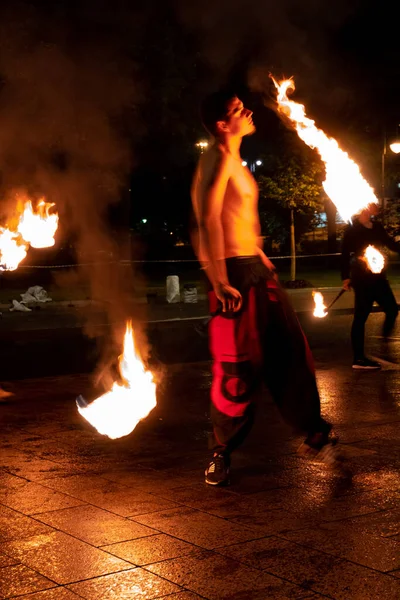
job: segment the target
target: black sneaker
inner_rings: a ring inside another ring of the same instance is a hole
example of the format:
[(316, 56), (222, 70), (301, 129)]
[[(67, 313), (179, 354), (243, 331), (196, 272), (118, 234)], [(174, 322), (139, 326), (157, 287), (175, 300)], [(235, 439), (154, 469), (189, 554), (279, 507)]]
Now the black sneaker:
[(300, 446), (297, 451), (299, 455), (313, 462), (322, 463), (334, 467), (341, 465), (343, 461), (343, 457), (340, 452), (338, 445), (339, 438), (335, 435), (329, 434), (317, 434), (311, 438), (307, 438)]
[(356, 360), (353, 363), (352, 368), (356, 370), (377, 370), (381, 369), (382, 365), (378, 362), (367, 358), (364, 358)]
[(229, 478), (230, 466), (230, 462), (229, 457), (223, 454), (216, 454), (211, 460), (205, 472), (205, 482), (210, 485), (219, 486), (229, 485), (230, 481)]

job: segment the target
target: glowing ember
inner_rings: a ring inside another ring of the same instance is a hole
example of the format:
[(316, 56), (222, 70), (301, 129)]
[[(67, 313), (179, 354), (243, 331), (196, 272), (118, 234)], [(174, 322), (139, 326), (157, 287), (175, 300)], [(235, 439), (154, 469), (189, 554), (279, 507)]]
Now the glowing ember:
[(18, 233), (10, 231), (9, 229), (0, 227), (0, 271), (8, 270), (11, 271), (16, 270), (19, 264), (26, 256), (28, 248), (28, 244), (26, 244)]
[(102, 434), (114, 439), (125, 436), (132, 432), (138, 423), (147, 416), (156, 405), (156, 385), (150, 372), (145, 370), (144, 366), (135, 349), (131, 322), (127, 322), (124, 340), (123, 354), (119, 358), (119, 369), (123, 380), (122, 384), (114, 382), (111, 390), (98, 398), (84, 408), (78, 404), (78, 412)]
[(320, 318), (323, 318), (327, 316), (326, 308), (327, 308), (324, 303), (324, 299), (322, 293), (313, 291), (313, 295), (315, 306), (313, 313), (313, 316)]
[(369, 245), (366, 249), (363, 257), (366, 261), (368, 266), (372, 273), (376, 274), (381, 273), (382, 269), (384, 268), (385, 262), (384, 256), (373, 246)]
[(350, 221), (352, 217), (370, 204), (379, 202), (373, 190), (361, 174), (358, 166), (339, 146), (336, 140), (327, 136), (324, 132), (316, 127), (315, 122), (306, 116), (304, 105), (292, 101), (287, 97), (288, 92), (294, 91), (295, 87), (293, 79), (285, 80), (279, 83), (271, 76), (278, 92), (277, 96), (278, 110), (281, 114), (290, 119), (300, 138), (310, 147), (317, 150), (325, 164), (326, 172), (326, 178), (323, 185), (325, 191), (335, 205), (343, 220)]
[(53, 246), (55, 242), (54, 237), (58, 227), (58, 214), (54, 213), (50, 214), (50, 210), (54, 205), (54, 203), (48, 203), (41, 199), (38, 203), (36, 211), (33, 210), (31, 201), (27, 201), (18, 225), (18, 231), (22, 236), (25, 241), (35, 248), (43, 248)]

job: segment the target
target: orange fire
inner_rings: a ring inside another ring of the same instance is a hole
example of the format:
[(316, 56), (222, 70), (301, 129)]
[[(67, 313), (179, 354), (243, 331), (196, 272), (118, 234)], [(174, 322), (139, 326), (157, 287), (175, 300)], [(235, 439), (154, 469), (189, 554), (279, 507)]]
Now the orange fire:
[(139, 422), (146, 417), (156, 405), (156, 386), (151, 372), (146, 370), (135, 348), (132, 326), (130, 320), (126, 326), (124, 339), (123, 352), (119, 359), (119, 368), (123, 383), (114, 382), (110, 391), (104, 394), (86, 406), (80, 406), (77, 402), (79, 413), (102, 434), (112, 439), (116, 439), (127, 435), (132, 432)]
[(324, 303), (324, 299), (322, 293), (314, 291), (312, 293), (313, 295), (315, 306), (313, 313), (313, 317), (323, 318), (327, 316), (326, 308), (327, 308)]
[(345, 221), (350, 221), (352, 216), (373, 203), (379, 203), (372, 188), (361, 174), (358, 166), (339, 146), (336, 140), (327, 136), (321, 129), (317, 128), (314, 121), (306, 116), (304, 105), (288, 99), (288, 93), (294, 91), (295, 87), (293, 79), (284, 80), (279, 83), (271, 76), (277, 91), (278, 112), (290, 120), (302, 140), (310, 147), (317, 150), (325, 164), (326, 176), (323, 186), (325, 191), (335, 205), (339, 213)]
[(42, 248), (54, 246), (55, 241), (54, 237), (58, 227), (58, 213), (50, 213), (50, 209), (56, 204), (45, 202), (43, 199), (38, 202), (36, 211), (33, 210), (31, 201), (27, 201), (18, 225), (18, 231), (21, 235), (23, 239), (35, 248)]
[(28, 246), (18, 233), (14, 232), (7, 228), (0, 227), (0, 271), (10, 270), (11, 271), (16, 270), (19, 264), (27, 255)]
[(22, 260), (26, 257), (29, 245), (35, 248), (43, 248), (53, 246), (55, 242), (54, 237), (58, 227), (58, 214), (50, 211), (54, 204), (45, 202), (42, 198), (38, 204), (36, 210), (33, 209), (31, 201), (19, 202), (20, 210), (17, 209), (18, 215), (16, 221), (16, 225), (12, 227), (0, 227), (0, 270), (16, 270)]
[(366, 249), (363, 257), (372, 273), (376, 274), (380, 273), (383, 269), (385, 264), (385, 260), (383, 255), (373, 246), (369, 245)]

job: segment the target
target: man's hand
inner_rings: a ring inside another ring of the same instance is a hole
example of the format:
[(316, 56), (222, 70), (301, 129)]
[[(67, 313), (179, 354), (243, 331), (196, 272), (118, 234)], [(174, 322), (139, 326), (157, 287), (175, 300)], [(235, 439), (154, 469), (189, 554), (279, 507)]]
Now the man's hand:
[(347, 291), (351, 291), (351, 279), (344, 279), (342, 283), (342, 288)]
[(222, 312), (230, 311), (235, 312), (239, 311), (242, 305), (242, 297), (239, 291), (233, 287), (228, 284), (222, 284), (220, 283), (215, 286), (214, 290), (218, 299), (219, 299), (222, 305)]

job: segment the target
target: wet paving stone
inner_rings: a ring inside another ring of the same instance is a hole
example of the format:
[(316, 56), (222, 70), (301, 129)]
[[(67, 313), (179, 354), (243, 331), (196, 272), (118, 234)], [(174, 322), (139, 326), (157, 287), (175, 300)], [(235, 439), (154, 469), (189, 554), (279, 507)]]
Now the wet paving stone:
[(230, 523), (223, 519), (218, 518), (200, 511), (188, 508), (179, 508), (168, 511), (163, 511), (146, 515), (142, 515), (134, 518), (135, 521), (143, 524), (203, 548), (211, 549), (221, 545), (247, 540), (254, 538), (257, 535), (247, 527)]
[(0, 568), (6, 567), (18, 564), (19, 561), (18, 560), (6, 555), (2, 554), (0, 554)]
[(0, 551), (22, 561), (31, 568), (36, 570), (56, 583), (63, 584), (79, 580), (102, 575), (131, 568), (130, 564), (96, 548), (63, 533), (55, 531), (49, 534), (37, 536), (18, 542), (7, 542), (0, 545)]
[(236, 561), (209, 551), (198, 551), (182, 558), (165, 561), (145, 568), (191, 590), (210, 600), (231, 600), (235, 599), (242, 600), (250, 599), (255, 600), (278, 599), (283, 600), (308, 597), (303, 590), (269, 574), (260, 571)]
[(163, 599), (161, 600), (204, 600), (204, 596), (201, 597), (196, 594), (189, 592), (180, 592), (178, 593), (163, 597)]
[(63, 587), (52, 588), (52, 589), (37, 593), (26, 596), (20, 596), (19, 598), (27, 600), (78, 600), (79, 596), (70, 591)]
[(399, 598), (400, 590), (400, 582), (390, 575), (386, 575), (331, 555), (327, 553), (303, 546), (275, 537), (270, 537), (224, 548), (217, 551), (246, 564), (258, 568), (317, 592), (339, 600), (376, 600), (380, 598), (395, 600)]
[(174, 592), (178, 592), (180, 588), (176, 585), (166, 580), (138, 567), (134, 569), (120, 573), (113, 574), (70, 585), (67, 587), (72, 591), (76, 592), (80, 597), (89, 600), (101, 599), (102, 600), (149, 600), (158, 599)]
[(27, 515), (75, 506), (84, 503), (78, 499), (62, 494), (42, 485), (21, 479), (16, 487), (7, 491), (0, 491), (0, 502), (6, 506), (24, 513)]
[[(170, 366), (163, 370), (157, 409), (130, 435), (114, 441), (98, 434), (78, 415), (74, 401), (77, 393), (93, 394), (90, 376), (65, 376), (9, 382), (14, 401), (1, 404), (2, 432), (0, 443), (0, 574), (12, 573), (7, 580), (12, 587), (10, 596), (42, 600), (103, 599), (110, 589), (115, 591), (112, 600), (119, 600), (120, 591), (131, 600), (171, 598), (175, 600), (267, 600), (271, 599), (316, 600), (323, 597), (338, 600), (399, 600), (400, 568), (397, 549), (400, 542), (400, 365), (371, 375), (353, 373), (347, 344), (351, 320), (336, 319), (308, 326), (316, 353), (317, 374), (324, 416), (332, 421), (346, 447), (348, 470), (343, 475), (299, 458), (295, 452), (301, 441), (282, 421), (270, 398), (261, 403), (251, 435), (232, 457), (232, 485), (226, 489), (213, 489), (204, 485), (204, 468), (208, 459), (210, 363)], [(374, 314), (367, 328), (379, 329)]]
[(38, 520), (52, 527), (65, 533), (69, 534), (97, 547), (151, 535), (154, 535), (157, 531), (93, 506), (87, 505), (45, 513), (36, 516)]
[(54, 587), (55, 584), (44, 576), (22, 564), (2, 568), (0, 572), (0, 598), (8, 598), (18, 596), (39, 590)]
[(33, 536), (43, 534), (49, 531), (49, 528), (32, 518), (24, 515), (0, 504), (0, 542), (7, 541), (12, 541), (19, 540)]
[[(62, 464), (57, 462), (39, 458), (32, 457), (30, 458), (9, 459), (4, 462), (4, 468), (11, 473), (32, 481), (37, 481), (44, 480), (50, 477), (58, 476), (64, 472), (64, 468)], [(43, 440), (41, 439), (37, 446), (42, 446)]]
[(291, 488), (274, 490), (253, 494), (252, 498), (265, 502), (273, 509), (280, 509), (289, 511), (307, 518), (315, 518), (319, 520), (333, 521), (365, 514), (387, 509), (393, 509), (399, 507), (400, 494), (395, 491), (374, 490), (339, 496), (329, 487), (324, 489), (317, 483), (316, 487), (311, 486), (307, 489), (293, 487)]
[(197, 470), (185, 473), (180, 470), (179, 473), (170, 473), (166, 470), (144, 469), (134, 471), (130, 468), (122, 471), (106, 471), (101, 474), (103, 478), (116, 482), (139, 491), (161, 495), (159, 492), (195, 484), (199, 481), (199, 471)]
[(400, 544), (392, 538), (384, 538), (359, 531), (356, 527), (349, 527), (346, 523), (336, 522), (321, 525), (312, 529), (305, 529), (300, 532), (290, 532), (282, 533), (281, 536), (307, 547), (341, 557), (378, 571), (387, 572), (400, 568)]
[(126, 560), (136, 565), (140, 566), (182, 556), (191, 553), (196, 547), (171, 536), (164, 534), (159, 534), (148, 537), (106, 546), (105, 545), (102, 549), (124, 560)]
[(400, 539), (400, 510), (393, 510), (381, 511), (364, 516), (357, 517), (353, 519), (349, 519), (340, 525), (345, 525), (347, 531), (352, 531), (360, 533), (369, 533), (378, 536), (391, 538), (393, 535), (396, 540)]
[[(83, 502), (87, 502), (121, 516), (126, 517), (144, 514), (165, 509), (178, 507), (177, 503), (169, 501), (141, 491), (130, 488), (114, 482), (106, 481), (97, 487), (74, 487), (73, 491), (67, 492)], [(56, 487), (68, 487), (69, 482), (56, 480)], [(53, 486), (50, 481), (46, 485)]]

